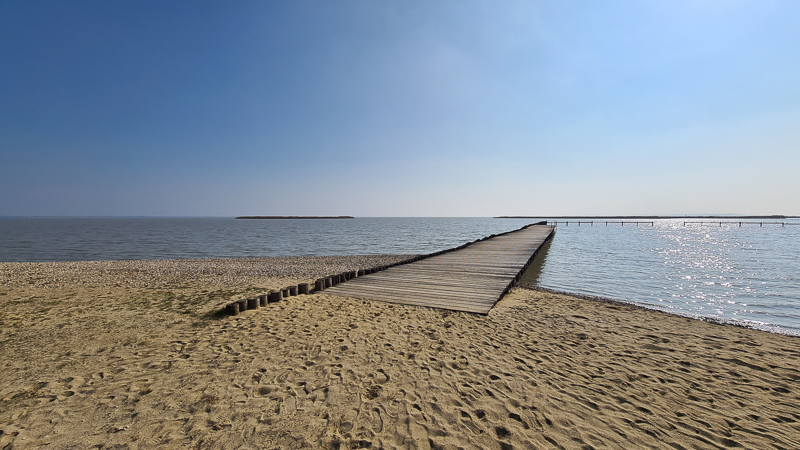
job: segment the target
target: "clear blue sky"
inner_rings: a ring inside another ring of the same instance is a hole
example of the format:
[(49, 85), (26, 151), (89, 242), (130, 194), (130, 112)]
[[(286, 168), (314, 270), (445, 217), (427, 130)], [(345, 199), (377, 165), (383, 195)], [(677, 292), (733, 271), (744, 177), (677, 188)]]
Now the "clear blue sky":
[(535, 1), (68, 1), (7, 0), (0, 3), (0, 215), (117, 215), (194, 216), (273, 215), (440, 216), (658, 214), (800, 214), (800, 0)]

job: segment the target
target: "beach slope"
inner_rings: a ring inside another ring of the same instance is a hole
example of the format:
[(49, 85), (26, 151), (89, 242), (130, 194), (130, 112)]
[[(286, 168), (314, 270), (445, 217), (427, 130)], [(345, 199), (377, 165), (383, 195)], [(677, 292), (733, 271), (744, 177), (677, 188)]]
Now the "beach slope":
[(348, 270), (405, 259), (399, 256), (64, 263), (2, 263), (0, 276), (0, 448), (68, 447), (329, 448), (678, 448), (800, 448), (800, 341), (796, 338), (694, 320), (632, 307), (525, 289), (514, 289), (486, 316), (374, 302), (326, 294), (300, 295), (232, 318), (216, 313), (230, 300)]

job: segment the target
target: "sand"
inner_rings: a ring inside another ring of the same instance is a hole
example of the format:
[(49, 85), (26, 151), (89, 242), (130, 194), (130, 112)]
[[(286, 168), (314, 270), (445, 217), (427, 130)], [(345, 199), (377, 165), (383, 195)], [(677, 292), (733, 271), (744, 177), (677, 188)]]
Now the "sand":
[(216, 314), (227, 302), (251, 294), (387, 261), (394, 257), (341, 257), (84, 263), (0, 263), (0, 448), (454, 448), (597, 448), (800, 448), (800, 339), (542, 291), (515, 288), (485, 316), (339, 297), (324, 293), (299, 296), (233, 317)]

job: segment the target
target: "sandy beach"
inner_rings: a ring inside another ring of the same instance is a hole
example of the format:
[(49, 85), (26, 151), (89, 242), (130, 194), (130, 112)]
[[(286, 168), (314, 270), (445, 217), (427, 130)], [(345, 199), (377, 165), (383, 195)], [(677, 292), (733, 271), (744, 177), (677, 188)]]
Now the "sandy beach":
[(800, 339), (726, 325), (719, 325), (623, 305), (522, 288), (513, 289), (487, 316), (389, 304), (322, 293), (296, 296), (234, 317), (218, 314), (227, 302), (329, 275), (406, 259), (403, 255), (205, 260), (44, 263), (0, 263), (0, 448), (475, 448), (488, 449), (715, 448), (800, 449)]

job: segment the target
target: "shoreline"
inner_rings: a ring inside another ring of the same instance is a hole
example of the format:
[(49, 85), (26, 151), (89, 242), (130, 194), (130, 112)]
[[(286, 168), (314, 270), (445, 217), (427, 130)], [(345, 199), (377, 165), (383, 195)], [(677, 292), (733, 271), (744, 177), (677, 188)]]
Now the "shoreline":
[(173, 447), (390, 448), (511, 448), (542, 447), (587, 448), (800, 447), (800, 351), (795, 338), (736, 326), (723, 326), (635, 306), (529, 289), (512, 289), (487, 316), (375, 302), (324, 293), (297, 296), (233, 317), (212, 314), (233, 298), (354, 268), (408, 255), (370, 257), (311, 257), (0, 264), (0, 447), (127, 446), (131, 448)]
[(713, 317), (680, 313), (658, 308), (652, 305), (643, 304), (629, 301), (594, 295), (578, 293), (536, 286), (524, 283), (519, 283), (519, 288), (556, 294), (569, 296), (586, 300), (618, 305), (622, 305), (649, 311), (652, 311), (678, 317), (682, 317), (723, 326), (731, 326), (774, 334), (789, 337), (800, 338), (800, 330), (796, 330), (776, 325), (769, 325), (787, 332), (782, 332), (760, 328), (744, 323), (728, 321)]
[[(292, 261), (294, 274), (299, 276), (297, 265), (304, 266), (303, 277), (293, 277), (289, 279), (288, 284), (307, 283), (313, 286), (315, 279), (353, 270), (364, 269), (400, 262), (419, 255), (413, 254), (401, 255), (363, 255), (250, 257), (122, 260), (19, 262), (0, 262), (0, 287), (20, 287), (19, 268), (32, 267), (36, 281), (35, 286), (40, 287), (59, 283), (53, 273), (69, 271), (81, 266), (84, 271), (88, 268), (95, 278), (97, 273), (108, 274), (110, 267), (119, 265), (132, 267), (131, 271), (141, 274), (156, 266), (164, 264), (171, 266), (172, 276), (177, 276), (182, 273), (197, 276), (197, 268), (204, 265), (216, 266), (220, 264), (238, 266), (250, 266), (257, 263)], [(680, 313), (657, 308), (651, 305), (607, 297), (536, 286), (520, 281), (517, 288), (563, 295), (581, 299), (611, 304), (621, 305), (714, 324), (731, 326), (795, 338), (800, 337), (800, 332), (777, 325), (770, 325), (786, 332), (758, 328), (745, 323), (733, 322), (711, 317)], [(252, 268), (246, 271), (248, 275), (269, 276), (269, 270), (260, 270)], [(140, 276), (126, 281), (128, 283), (141, 284)], [(112, 268), (113, 272), (124, 273), (126, 269)], [(163, 269), (153, 272), (162, 275)], [(342, 265), (342, 260), (350, 261)], [(308, 271), (309, 264), (314, 268)], [(52, 270), (45, 267), (53, 265)], [(271, 289), (283, 289), (284, 286)]]

